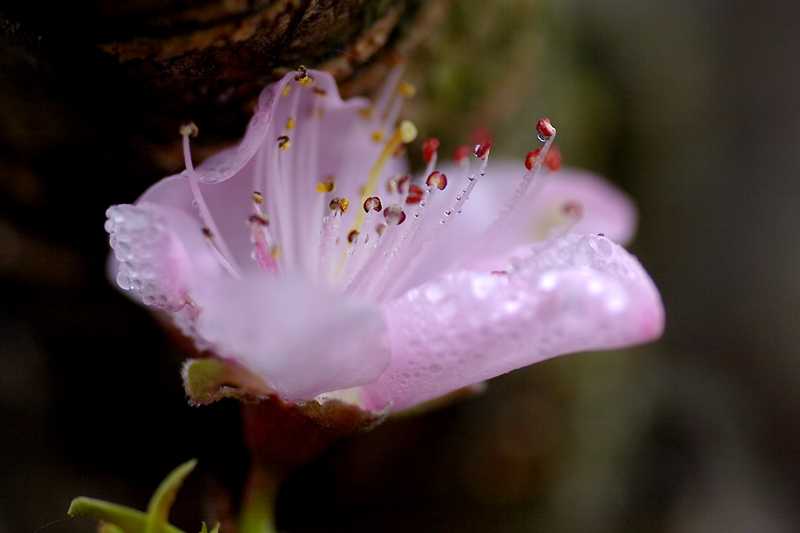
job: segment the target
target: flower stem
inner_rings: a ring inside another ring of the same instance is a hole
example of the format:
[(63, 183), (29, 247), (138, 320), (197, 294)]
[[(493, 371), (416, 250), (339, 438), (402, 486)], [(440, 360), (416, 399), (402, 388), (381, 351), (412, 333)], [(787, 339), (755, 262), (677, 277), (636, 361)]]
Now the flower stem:
[(238, 533), (277, 533), (275, 518), (275, 508), (280, 481), (276, 476), (255, 464), (251, 470), (246, 486), (240, 514)]

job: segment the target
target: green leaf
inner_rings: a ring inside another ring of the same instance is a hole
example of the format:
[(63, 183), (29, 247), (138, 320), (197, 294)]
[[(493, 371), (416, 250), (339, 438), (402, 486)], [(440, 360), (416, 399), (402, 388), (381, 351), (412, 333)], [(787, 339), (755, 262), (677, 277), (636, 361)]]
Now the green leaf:
[[(86, 497), (78, 497), (73, 500), (68, 511), (69, 516), (82, 516), (105, 522), (103, 526), (106, 533), (145, 533), (146, 513), (124, 506)], [(166, 523), (158, 533), (184, 533), (179, 529)]]
[(180, 489), (185, 479), (195, 467), (197, 463), (197, 459), (192, 459), (175, 468), (164, 480), (157, 488), (148, 505), (144, 533), (162, 533), (168, 524), (168, 518), (171, 507), (175, 500), (177, 493)]

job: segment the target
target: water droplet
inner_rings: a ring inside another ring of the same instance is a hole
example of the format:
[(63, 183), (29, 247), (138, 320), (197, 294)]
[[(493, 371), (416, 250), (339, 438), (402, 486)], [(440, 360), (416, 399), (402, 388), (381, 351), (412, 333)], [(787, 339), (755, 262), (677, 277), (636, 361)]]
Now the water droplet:
[(538, 140), (543, 143), (546, 143), (549, 138), (549, 137), (542, 135), (544, 134), (538, 133), (537, 136)]
[(130, 279), (123, 271), (119, 271), (117, 275), (116, 280), (120, 288), (124, 290), (129, 290), (132, 288)]

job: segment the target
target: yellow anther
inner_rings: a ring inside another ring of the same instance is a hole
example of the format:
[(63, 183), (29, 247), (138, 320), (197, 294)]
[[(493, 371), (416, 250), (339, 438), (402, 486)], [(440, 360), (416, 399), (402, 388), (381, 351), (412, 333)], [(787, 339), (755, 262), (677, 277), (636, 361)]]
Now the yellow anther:
[(254, 202), (260, 205), (263, 205), (264, 200), (263, 196), (260, 192), (256, 191), (253, 194), (253, 198)]
[(411, 121), (407, 120), (403, 120), (400, 124), (398, 131), (400, 134), (400, 138), (403, 143), (408, 143), (413, 141), (418, 136), (418, 131), (415, 125)]
[(290, 141), (289, 137), (285, 135), (283, 135), (278, 138), (278, 142), (279, 148), (280, 150), (284, 151), (288, 150), (291, 144)]
[(329, 193), (335, 191), (335, 178), (331, 177), (326, 178), (326, 181), (318, 183), (316, 186), (316, 193)]
[(301, 86), (306, 87), (312, 87), (315, 81), (314, 78), (306, 74), (296, 77), (296, 80)]
[(273, 246), (271, 250), (271, 254), (274, 259), (280, 259), (281, 255), (282, 255), (280, 247), (276, 246)]
[(331, 211), (338, 211), (342, 213), (342, 214), (346, 213), (349, 207), (349, 200), (345, 198), (335, 198), (330, 201), (329, 207)]
[(179, 131), (182, 136), (196, 137), (199, 133), (199, 129), (193, 121), (187, 121), (182, 124)]
[(281, 96), (284, 97), (288, 96), (290, 94), (291, 88), (289, 84), (285, 85), (281, 93)]
[(286, 126), (287, 131), (294, 129), (296, 125), (296, 121), (294, 117), (290, 117), (287, 121)]
[(370, 107), (366, 107), (359, 110), (359, 113), (363, 118), (368, 119), (372, 117), (374, 113), (374, 107), (372, 106), (368, 106)]
[(376, 130), (372, 132), (371, 137), (374, 141), (379, 142), (383, 140), (384, 136), (384, 132), (380, 130)]
[(410, 98), (414, 96), (416, 92), (416, 87), (409, 83), (404, 81), (398, 85), (397, 90), (398, 93), (407, 98)]

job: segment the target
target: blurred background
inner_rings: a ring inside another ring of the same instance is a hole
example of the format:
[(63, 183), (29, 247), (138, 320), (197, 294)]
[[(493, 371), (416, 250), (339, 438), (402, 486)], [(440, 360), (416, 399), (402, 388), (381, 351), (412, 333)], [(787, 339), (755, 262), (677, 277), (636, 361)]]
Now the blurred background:
[[(406, 114), (418, 124), (422, 137), (439, 136), (446, 152), (469, 140), (464, 133), (485, 126), (494, 134), (493, 152), (521, 159), (534, 143), (534, 123), (541, 115), (552, 118), (565, 163), (602, 173), (637, 198), (642, 222), (632, 248), (660, 287), (668, 313), (667, 333), (660, 342), (630, 350), (562, 357), (493, 380), (485, 394), (417, 418), (391, 421), (369, 433), (347, 437), (286, 482), (279, 498), (278, 523), (287, 532), (362, 531), (771, 532), (800, 530), (800, 353), (800, 269), (798, 159), (793, 148), (800, 137), (800, 3), (769, 0), (756, 5), (739, 0), (496, 1), (340, 3), (340, 10), (317, 18), (322, 42), (307, 40), (311, 2), (166, 2), (79, 2), (53, 9), (17, 0), (0, 3), (0, 484), (0, 533), (89, 532), (96, 526), (86, 519), (63, 519), (73, 496), (88, 495), (142, 508), (166, 472), (192, 456), (201, 462), (177, 500), (173, 523), (191, 532), (241, 484), (245, 462), (234, 401), (195, 409), (187, 406), (178, 372), (182, 355), (146, 312), (115, 292), (105, 279), (104, 211), (109, 204), (133, 201), (147, 185), (180, 168), (172, 136), (184, 117), (200, 122), (199, 151), (212, 151), (238, 135), (247, 119), (246, 103), (280, 66), (326, 64), (356, 93), (368, 91), (380, 76), (380, 51), (393, 48), (409, 56), (408, 77), (419, 89)], [(214, 45), (214, 57), (201, 56), (172, 34), (228, 24), (235, 12), (270, 27), (269, 58)], [(216, 82), (220, 63), (233, 89)]]

